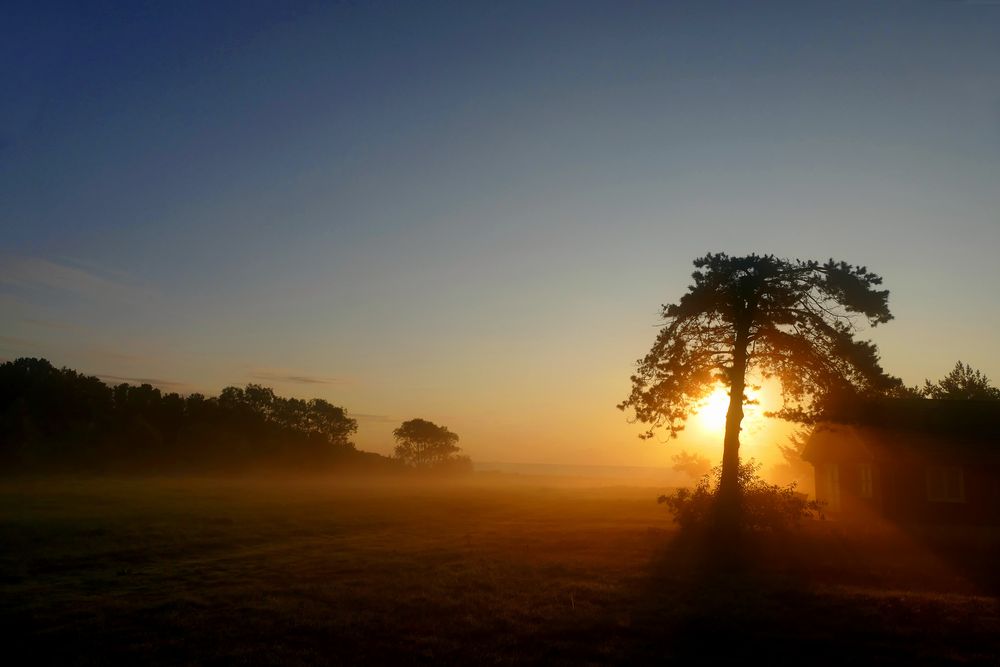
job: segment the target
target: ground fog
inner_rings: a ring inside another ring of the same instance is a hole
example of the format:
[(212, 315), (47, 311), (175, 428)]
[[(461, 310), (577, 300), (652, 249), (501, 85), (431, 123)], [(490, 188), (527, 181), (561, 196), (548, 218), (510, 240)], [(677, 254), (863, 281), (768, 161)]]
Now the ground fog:
[(808, 658), (813, 661), (994, 663), (1000, 653), (1000, 597), (994, 570), (1000, 538), (984, 531), (870, 530), (852, 532), (830, 521), (806, 524), (800, 536), (747, 540), (738, 558), (721, 565), (696, 542), (680, 538), (656, 498), (665, 488), (600, 484), (578, 479), (478, 473), (464, 480), (347, 480), (330, 477), (263, 479), (35, 479), (0, 484), (0, 611), (10, 650), (38, 661), (67, 664), (145, 663), (161, 664), (471, 663), (637, 664), (677, 657), (699, 663), (739, 654), (775, 659)]

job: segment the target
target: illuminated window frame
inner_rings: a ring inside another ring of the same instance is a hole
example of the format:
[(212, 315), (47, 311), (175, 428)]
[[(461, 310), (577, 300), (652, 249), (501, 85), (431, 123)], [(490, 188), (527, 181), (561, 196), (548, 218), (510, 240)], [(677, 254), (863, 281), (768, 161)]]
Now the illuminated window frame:
[(926, 482), (927, 498), (930, 502), (953, 503), (965, 503), (964, 474), (961, 466), (927, 466), (926, 471)]
[(868, 463), (861, 463), (859, 466), (859, 496), (862, 498), (873, 498), (873, 472), (872, 465)]
[(841, 492), (840, 485), (839, 464), (835, 463), (829, 463), (824, 466), (824, 480), (826, 495), (825, 500), (828, 510), (834, 512), (839, 512), (841, 508)]

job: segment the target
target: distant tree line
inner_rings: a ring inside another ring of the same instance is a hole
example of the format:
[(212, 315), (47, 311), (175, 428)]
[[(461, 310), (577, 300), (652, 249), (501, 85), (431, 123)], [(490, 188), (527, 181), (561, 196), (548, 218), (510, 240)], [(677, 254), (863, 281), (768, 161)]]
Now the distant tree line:
[(304, 400), (277, 396), (272, 389), (251, 383), (244, 387), (227, 387), (216, 397), (193, 394), (164, 393), (149, 384), (109, 386), (99, 379), (65, 368), (57, 368), (45, 359), (23, 358), (0, 364), (0, 468), (4, 473), (41, 471), (158, 472), (299, 469), (318, 470), (335, 467), (351, 467), (382, 470), (402, 468), (400, 461), (357, 450), (351, 440), (358, 424), (341, 408), (321, 399)]

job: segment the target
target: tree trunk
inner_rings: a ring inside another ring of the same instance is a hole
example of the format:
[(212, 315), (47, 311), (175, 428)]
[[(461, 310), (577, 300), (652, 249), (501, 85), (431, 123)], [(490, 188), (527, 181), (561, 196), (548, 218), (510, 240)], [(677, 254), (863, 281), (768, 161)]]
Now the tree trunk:
[(740, 509), (739, 464), (739, 455), (741, 423), (744, 416), (743, 405), (747, 359), (747, 350), (749, 335), (749, 326), (740, 318), (736, 324), (736, 337), (730, 383), (730, 400), (726, 418), (722, 471), (718, 493), (718, 502), (721, 522), (735, 529)]

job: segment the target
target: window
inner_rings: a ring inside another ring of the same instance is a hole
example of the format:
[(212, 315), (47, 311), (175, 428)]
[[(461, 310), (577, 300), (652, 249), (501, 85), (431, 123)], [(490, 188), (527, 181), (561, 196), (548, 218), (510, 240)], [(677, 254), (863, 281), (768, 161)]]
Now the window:
[(931, 466), (926, 469), (927, 491), (927, 499), (932, 502), (965, 502), (963, 469), (959, 466)]
[(860, 481), (859, 496), (863, 498), (872, 498), (873, 494), (873, 488), (872, 465), (863, 462), (859, 467), (859, 479)]
[(840, 510), (840, 495), (839, 468), (839, 464), (827, 464), (825, 467), (826, 475), (825, 479), (827, 508), (831, 511), (835, 512)]

